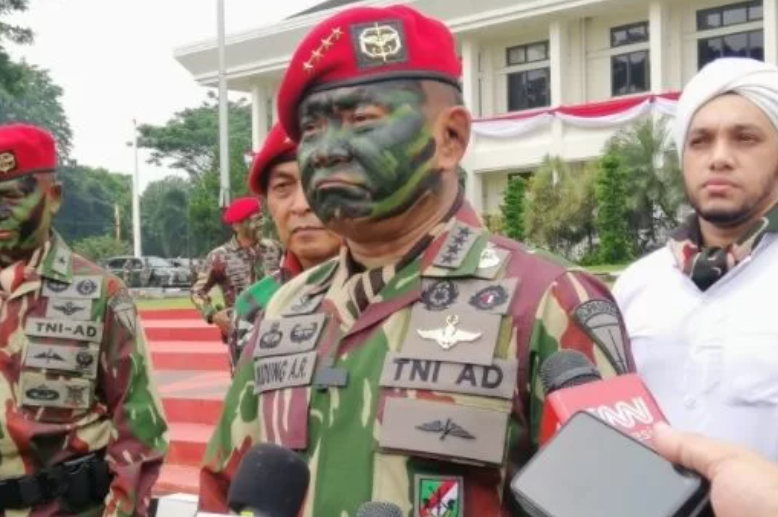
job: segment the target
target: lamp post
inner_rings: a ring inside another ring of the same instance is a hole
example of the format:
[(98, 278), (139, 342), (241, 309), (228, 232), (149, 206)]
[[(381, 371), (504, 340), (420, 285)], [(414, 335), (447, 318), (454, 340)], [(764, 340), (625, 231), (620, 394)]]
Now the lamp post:
[(220, 207), (227, 207), (230, 201), (230, 176), (229, 167), (230, 163), (229, 156), (228, 108), (225, 54), (225, 23), (224, 0), (217, 0), (218, 68), (219, 113), (220, 194), (219, 199)]
[(141, 244), (140, 209), (140, 193), (139, 170), (138, 143), (137, 121), (133, 118), (133, 139), (134, 163), (133, 183), (132, 194), (132, 216), (133, 238), (134, 256), (140, 258), (142, 253)]

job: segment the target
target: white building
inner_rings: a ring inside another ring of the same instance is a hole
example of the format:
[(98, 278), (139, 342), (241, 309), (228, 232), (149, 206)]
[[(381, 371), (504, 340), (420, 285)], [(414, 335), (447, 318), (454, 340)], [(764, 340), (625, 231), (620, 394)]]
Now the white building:
[[(675, 95), (702, 64), (722, 55), (750, 56), (778, 64), (778, 0), (733, 1), (729, 0), (415, 0), (369, 1), (327, 0), (319, 6), (278, 23), (228, 37), (226, 52), (229, 89), (250, 93), (253, 101), (253, 146), (259, 148), (275, 116), (273, 98), (296, 44), (311, 27), (345, 5), (387, 5), (404, 2), (447, 23), (458, 39), (463, 66), (463, 89), (466, 102), (476, 118), (473, 138), (465, 164), (469, 172), (467, 195), (478, 211), (496, 213), (510, 173), (533, 171), (548, 153), (570, 162), (582, 162), (599, 156), (605, 141), (619, 125), (651, 112), (673, 113)], [(176, 57), (201, 85), (217, 86), (217, 47), (214, 39), (176, 50)]]

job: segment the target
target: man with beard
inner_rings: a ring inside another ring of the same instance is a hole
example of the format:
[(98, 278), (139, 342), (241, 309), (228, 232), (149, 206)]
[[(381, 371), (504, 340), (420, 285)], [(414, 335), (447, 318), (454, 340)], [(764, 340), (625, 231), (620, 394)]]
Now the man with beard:
[(230, 346), (233, 369), (237, 362), (256, 317), (279, 287), (300, 273), (337, 255), (341, 242), (340, 237), (325, 228), (310, 208), (301, 187), (299, 169), (296, 162), (296, 144), (287, 137), (280, 125), (276, 124), (270, 132), (262, 148), (253, 160), (248, 179), (249, 188), (264, 200), (276, 228), (285, 253), (278, 270), (246, 289), (237, 299), (234, 308)]
[[(214, 249), (208, 254), (192, 288), (192, 301), (209, 324), (215, 324), (220, 330), (225, 344), (231, 331), (231, 311), (237, 297), (245, 288), (277, 270), (283, 250), (275, 241), (261, 237), (263, 219), (259, 200), (254, 197), (244, 197), (235, 200), (223, 214), (223, 222), (233, 228), (233, 236), (227, 243)], [(220, 286), (226, 308), (214, 304), (209, 293), (214, 286)]]
[(53, 137), (42, 129), (29, 125), (0, 125), (0, 337), (0, 378), (2, 382), (3, 413), (0, 424), (0, 515), (106, 517), (146, 517), (152, 490), (167, 449), (167, 427), (151, 371), (151, 363), (133, 300), (122, 281), (72, 251), (52, 228), (52, 220), (61, 205), (61, 186), (56, 176), (57, 159)]
[(747, 446), (778, 462), (778, 435), (774, 429), (778, 418), (778, 322), (770, 301), (778, 282), (778, 207), (778, 67), (744, 58), (724, 58), (707, 65), (687, 85), (678, 103), (675, 134), (687, 196), (694, 211), (673, 234), (668, 245), (630, 266), (617, 282), (614, 292), (625, 317), (639, 372), (674, 426)]
[(279, 120), (290, 138), (299, 142), (298, 157), (305, 196), (321, 221), (345, 239), (339, 258), (310, 269), (281, 287), (256, 322), (255, 331), (240, 361), (253, 362), (254, 380), (246, 385), (239, 415), (206, 452), (200, 507), (224, 512), (227, 487), (243, 454), (256, 442), (272, 442), (301, 452), (312, 474), (302, 516), (353, 516), (366, 500), (393, 502), (407, 515), (495, 516), (520, 513), (507, 489), (510, 478), (535, 450), (544, 394), (536, 373), (545, 359), (561, 348), (575, 348), (588, 356), (605, 376), (630, 369), (631, 362), (618, 311), (606, 288), (590, 276), (507, 239), (490, 235), (462, 194), (458, 168), (470, 139), (471, 117), (460, 96), (461, 67), (453, 36), (445, 25), (404, 5), (381, 8), (357, 7), (341, 11), (313, 28), (296, 49), (278, 93)]

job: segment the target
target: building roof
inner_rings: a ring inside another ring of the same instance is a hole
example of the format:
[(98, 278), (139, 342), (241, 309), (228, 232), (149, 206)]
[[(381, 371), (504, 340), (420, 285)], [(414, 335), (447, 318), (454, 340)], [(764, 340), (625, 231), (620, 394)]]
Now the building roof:
[(356, 3), (361, 0), (326, 0), (314, 6), (302, 11), (295, 14), (290, 17), (290, 19), (313, 13), (335, 8), (345, 6), (349, 4)]

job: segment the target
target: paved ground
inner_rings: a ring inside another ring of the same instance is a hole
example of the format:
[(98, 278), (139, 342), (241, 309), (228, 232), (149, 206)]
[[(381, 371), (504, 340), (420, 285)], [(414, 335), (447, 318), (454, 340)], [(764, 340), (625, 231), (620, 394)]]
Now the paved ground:
[(149, 343), (156, 378), (170, 426), (171, 447), (155, 491), (157, 495), (176, 493), (197, 494), (199, 467), (207, 441), (220, 414), (222, 402), (230, 381), (228, 360), (226, 347), (220, 341), (218, 331), (204, 322), (196, 311), (189, 309), (156, 310), (141, 310), (141, 318)]

